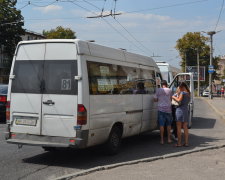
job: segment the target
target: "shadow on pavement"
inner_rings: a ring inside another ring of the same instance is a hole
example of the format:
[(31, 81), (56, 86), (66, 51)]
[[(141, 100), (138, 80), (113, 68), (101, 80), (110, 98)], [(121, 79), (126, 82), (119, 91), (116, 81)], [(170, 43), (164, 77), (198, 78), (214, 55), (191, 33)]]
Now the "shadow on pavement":
[(22, 160), (26, 163), (39, 164), (44, 165), (64, 167), (70, 168), (85, 169), (92, 168), (98, 166), (106, 165), (134, 160), (138, 160), (138, 159), (164, 155), (172, 153), (184, 151), (196, 148), (197, 147), (204, 147), (209, 146), (209, 143), (218, 141), (219, 139), (207, 137), (203, 137), (197, 136), (193, 134), (190, 134), (190, 138), (191, 146), (189, 147), (174, 147), (174, 144), (170, 144), (160, 145), (159, 142), (159, 132), (157, 131), (152, 133), (133, 137), (125, 139), (123, 141), (121, 150), (119, 154), (114, 156), (109, 156), (105, 155), (102, 146), (80, 150), (70, 150), (66, 149), (53, 152), (45, 152), (39, 155), (24, 159)]
[(192, 120), (192, 129), (210, 129), (214, 128), (214, 127), (216, 123), (216, 119), (211, 119), (209, 118), (205, 119), (207, 118), (198, 117), (194, 117)]

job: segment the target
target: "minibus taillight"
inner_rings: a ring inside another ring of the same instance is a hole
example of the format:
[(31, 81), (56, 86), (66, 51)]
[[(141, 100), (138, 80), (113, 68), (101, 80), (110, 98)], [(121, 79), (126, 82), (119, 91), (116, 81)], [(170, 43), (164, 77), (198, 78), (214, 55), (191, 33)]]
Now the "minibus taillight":
[(77, 125), (85, 125), (87, 122), (87, 111), (84, 105), (82, 104), (78, 104), (77, 119)]
[(9, 124), (10, 120), (10, 101), (7, 101), (6, 106), (6, 122), (8, 122)]

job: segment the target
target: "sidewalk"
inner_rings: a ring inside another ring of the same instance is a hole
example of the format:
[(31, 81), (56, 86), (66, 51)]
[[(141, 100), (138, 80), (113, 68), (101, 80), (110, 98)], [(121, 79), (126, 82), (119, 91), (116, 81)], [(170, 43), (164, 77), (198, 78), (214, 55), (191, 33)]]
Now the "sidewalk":
[(225, 170), (224, 172), (225, 162), (225, 147), (220, 149), (210, 150), (209, 151), (199, 152), (178, 157), (154, 161), (155, 162), (142, 163), (131, 165), (124, 166), (108, 170), (101, 171), (92, 173), (85, 176), (81, 176), (73, 179), (74, 180), (122, 180), (120, 179), (127, 180), (166, 180), (164, 179), (171, 180), (177, 179), (182, 180), (213, 180), (211, 179), (219, 180), (223, 180), (225, 176)]
[[(121, 180), (119, 179), (128, 180), (143, 180), (147, 179), (158, 180), (162, 180), (166, 179), (171, 180), (177, 179), (182, 180), (209, 180), (214, 179), (223, 180), (225, 176), (224, 166), (225, 168), (225, 151), (224, 134), (219, 135), (218, 133), (224, 132), (223, 122), (225, 122), (225, 99), (217, 98), (210, 99), (206, 97), (202, 97), (196, 98), (201, 100), (203, 104), (201, 104), (204, 108), (211, 116), (205, 115), (205, 118), (200, 115), (199, 121), (196, 121), (195, 128), (191, 128), (193, 138), (203, 137), (205, 138), (209, 137), (214, 139), (210, 144), (210, 140), (206, 140), (205, 144), (199, 141), (199, 145), (192, 149), (185, 149), (185, 147), (178, 148), (177, 152), (158, 156), (153, 156), (148, 158), (104, 166), (99, 166), (66, 176), (56, 179), (60, 180)], [(222, 121), (220, 121), (215, 125), (216, 120), (212, 117), (220, 115)], [(201, 134), (202, 128), (203, 128), (207, 135)], [(199, 113), (195, 113), (196, 117), (199, 118)], [(203, 120), (205, 123), (204, 129), (202, 125)], [(197, 102), (195, 109), (200, 105)], [(217, 127), (216, 131), (211, 128)], [(210, 124), (205, 124), (208, 120)], [(219, 140), (215, 140), (216, 136)], [(192, 146), (195, 144), (192, 141)], [(209, 125), (214, 125), (211, 127)]]
[(214, 97), (212, 100), (207, 97), (202, 98), (204, 97), (201, 98), (204, 99), (213, 109), (216, 113), (220, 115), (223, 120), (225, 120), (225, 98), (218, 97)]

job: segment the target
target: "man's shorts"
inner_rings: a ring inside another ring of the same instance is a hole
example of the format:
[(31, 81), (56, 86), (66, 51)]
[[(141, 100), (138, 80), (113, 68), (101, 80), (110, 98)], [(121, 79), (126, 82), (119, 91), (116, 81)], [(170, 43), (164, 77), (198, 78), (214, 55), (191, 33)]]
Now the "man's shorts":
[(159, 126), (171, 126), (172, 122), (172, 117), (171, 113), (169, 113), (158, 111), (158, 120)]

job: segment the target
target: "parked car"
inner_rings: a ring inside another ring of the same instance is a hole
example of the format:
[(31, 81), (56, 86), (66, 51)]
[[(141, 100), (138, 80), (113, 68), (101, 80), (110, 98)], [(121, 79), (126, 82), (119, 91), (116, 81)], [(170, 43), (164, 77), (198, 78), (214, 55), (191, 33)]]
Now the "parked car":
[(7, 99), (8, 85), (4, 84), (0, 84), (0, 122), (6, 122), (6, 105)]
[(209, 90), (204, 90), (202, 94), (203, 97), (208, 97), (209, 95)]

